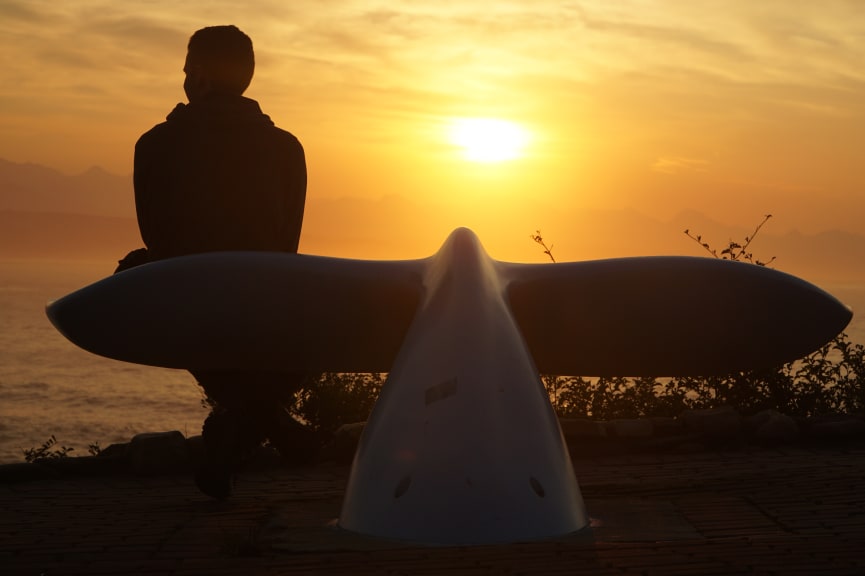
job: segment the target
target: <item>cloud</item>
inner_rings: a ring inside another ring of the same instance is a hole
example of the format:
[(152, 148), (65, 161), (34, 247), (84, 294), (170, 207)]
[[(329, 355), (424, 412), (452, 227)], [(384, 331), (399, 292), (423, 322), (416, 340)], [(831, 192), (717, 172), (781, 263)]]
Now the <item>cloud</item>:
[[(181, 97), (181, 70), (187, 38), (198, 27), (233, 21), (253, 37), (259, 66), (250, 91), (272, 115), (310, 119), (310, 127), (353, 126), (375, 139), (389, 121), (419, 121), (446, 114), (533, 114), (554, 125), (550, 130), (579, 130), (588, 123), (615, 125), (621, 130), (666, 133), (713, 126), (710, 120), (772, 125), (809, 115), (863, 116), (865, 38), (859, 32), (859, 3), (829, 0), (811, 5), (777, 0), (719, 2), (711, 0), (661, 4), (647, 0), (586, 0), (579, 2), (502, 0), (494, 5), (478, 0), (427, 0), (404, 3), (380, 0), (313, 1), (251, 0), (245, 11), (229, 0), (210, 1), (207, 12), (194, 3), (158, 0), (142, 5), (104, 0), (68, 0), (60, 4), (8, 0), (0, 4), (0, 123), (22, 116), (37, 124), (47, 117), (81, 117), (91, 130), (121, 130), (145, 117), (157, 120)], [(648, 159), (668, 150), (690, 149), (675, 142), (667, 142)], [(0, 142), (0, 155), (13, 144)]]
[(0, 6), (0, 18), (8, 27), (13, 28), (22, 25), (48, 24), (55, 19), (50, 13), (33, 6), (32, 2), (28, 0), (5, 0)]
[[(720, 36), (717, 32), (713, 33), (700, 26), (700, 19), (685, 21), (681, 20), (661, 18), (654, 20), (650, 13), (635, 11), (628, 16), (591, 16), (585, 9), (577, 8), (575, 12), (585, 29), (600, 36), (617, 38), (623, 41), (633, 42), (642, 48), (651, 47), (645, 55), (650, 58), (654, 55), (663, 54), (669, 50), (678, 51), (683, 50), (693, 55), (704, 55), (719, 56), (726, 60), (746, 58), (750, 57), (746, 49), (740, 44)], [(675, 15), (676, 9), (666, 12)]]
[(653, 171), (668, 174), (675, 174), (685, 172), (706, 172), (710, 163), (707, 160), (678, 156), (659, 157), (652, 166)]

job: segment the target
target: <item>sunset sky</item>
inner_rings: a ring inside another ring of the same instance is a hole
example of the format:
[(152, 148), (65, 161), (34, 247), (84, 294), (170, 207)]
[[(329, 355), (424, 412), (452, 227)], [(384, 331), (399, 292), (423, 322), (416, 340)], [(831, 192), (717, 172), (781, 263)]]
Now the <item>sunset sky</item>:
[[(865, 1), (718, 0), (454, 1), (302, 0), (222, 1), (0, 0), (0, 159), (42, 164), (75, 174), (96, 164), (116, 174), (131, 174), (134, 141), (184, 99), (181, 73), (188, 36), (203, 25), (234, 23), (252, 37), (257, 53), (257, 72), (248, 93), (277, 124), (298, 136), (305, 146), (310, 174), (310, 207), (341, 198), (357, 199), (359, 220), (382, 204), (402, 206), (404, 223), (387, 256), (427, 255), (456, 225), (475, 228), (493, 256), (522, 259), (517, 244), (532, 250), (527, 234), (539, 228), (555, 239), (562, 258), (579, 258), (579, 247), (568, 244), (568, 224), (584, 211), (634, 209), (661, 221), (694, 209), (730, 225), (750, 226), (772, 212), (774, 230), (813, 233), (834, 228), (861, 233), (865, 202)], [(310, 208), (311, 238), (327, 236), (326, 215)], [(493, 134), (493, 145), (480, 139), (477, 132)]]

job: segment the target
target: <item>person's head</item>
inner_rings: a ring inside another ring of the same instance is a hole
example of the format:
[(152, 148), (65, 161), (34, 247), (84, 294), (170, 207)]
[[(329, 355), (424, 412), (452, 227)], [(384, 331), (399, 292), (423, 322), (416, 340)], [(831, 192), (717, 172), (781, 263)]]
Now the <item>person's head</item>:
[(193, 34), (189, 41), (184, 71), (186, 75), (184, 89), (190, 102), (212, 92), (219, 92), (237, 95), (241, 95), (250, 84), (254, 71), (254, 53), (251, 39), (234, 25), (207, 27), (199, 30)]

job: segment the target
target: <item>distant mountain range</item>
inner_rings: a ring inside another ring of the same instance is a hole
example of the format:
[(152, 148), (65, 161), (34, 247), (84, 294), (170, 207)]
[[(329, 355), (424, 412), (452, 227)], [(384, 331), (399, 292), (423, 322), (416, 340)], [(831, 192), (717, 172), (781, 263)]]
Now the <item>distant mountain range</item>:
[(21, 212), (0, 210), (0, 258), (79, 259), (117, 261), (134, 248), (142, 246), (135, 219), (52, 212)]
[[(43, 166), (0, 161), (0, 258), (52, 258), (119, 259), (128, 251), (142, 245), (135, 221), (131, 176), (116, 176), (95, 167), (79, 175), (67, 175)], [(433, 253), (448, 232), (426, 207), (402, 196), (390, 196), (375, 200), (358, 198), (313, 198), (308, 201), (301, 247), (304, 252), (361, 258), (398, 257), (421, 257)], [(572, 260), (631, 255), (672, 254), (709, 256), (682, 233), (687, 229), (701, 236), (720, 252), (732, 238), (741, 242), (754, 229), (732, 228), (697, 212), (684, 212), (669, 221), (660, 221), (633, 210), (588, 210), (555, 214), (556, 221), (542, 223), (554, 233), (555, 254)], [(865, 284), (865, 236), (835, 229), (812, 235), (791, 232), (782, 235), (772, 234), (771, 222), (759, 235), (752, 249), (759, 259), (778, 258), (773, 267), (820, 282)], [(535, 223), (501, 222), (501, 230), (513, 230), (512, 245), (501, 247), (524, 261), (544, 262), (546, 258), (528, 237)], [(419, 243), (429, 246), (427, 254), (406, 250), (403, 245), (414, 247)]]
[(109, 173), (95, 166), (82, 174), (67, 175), (56, 170), (36, 164), (19, 164), (0, 159), (0, 210), (9, 211), (71, 213), (113, 217), (135, 217), (131, 176), (120, 176)]

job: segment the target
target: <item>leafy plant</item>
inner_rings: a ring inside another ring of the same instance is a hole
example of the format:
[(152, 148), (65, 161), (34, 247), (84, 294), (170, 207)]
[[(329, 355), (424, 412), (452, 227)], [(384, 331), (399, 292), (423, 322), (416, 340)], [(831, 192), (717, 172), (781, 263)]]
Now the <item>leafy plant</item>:
[(767, 214), (750, 236), (746, 236), (742, 244), (730, 239), (727, 246), (719, 253), (706, 242), (705, 242), (700, 234), (693, 235), (687, 228), (684, 232), (687, 236), (699, 244), (715, 258), (737, 261), (743, 261), (762, 266), (766, 266), (775, 260), (775, 256), (773, 256), (767, 261), (761, 261), (754, 258), (752, 253), (748, 251), (750, 245), (761, 229), (772, 216), (771, 214)]
[(25, 461), (29, 463), (41, 461), (41, 460), (63, 458), (67, 457), (75, 448), (64, 446), (57, 446), (56, 436), (52, 434), (39, 448), (32, 448), (24, 450)]
[(294, 404), (290, 409), (293, 415), (306, 422), (316, 431), (332, 432), (342, 425), (366, 420), (372, 409), (384, 383), (384, 377), (378, 373), (324, 373), (312, 381), (297, 394)]
[[(802, 417), (833, 413), (865, 414), (865, 346), (851, 343), (844, 332), (827, 344), (803, 358), (775, 369), (744, 371), (716, 377), (635, 378), (614, 377), (587, 379), (582, 377), (543, 375), (542, 379), (557, 413), (562, 416), (588, 416), (598, 419), (630, 418), (650, 416), (673, 416), (688, 408), (706, 408), (729, 405), (744, 413), (751, 413), (770, 408), (790, 415)], [(772, 215), (767, 215), (742, 243), (730, 240), (726, 248), (718, 252), (698, 234), (685, 233), (715, 258), (748, 262), (762, 267), (772, 263), (775, 257), (763, 262), (755, 258), (750, 250), (751, 243)], [(552, 258), (549, 250), (538, 232), (531, 237)]]
[(552, 244), (548, 247), (543, 239), (539, 230), (537, 230), (534, 234), (530, 235), (531, 239), (538, 244), (543, 248), (545, 254), (550, 258), (553, 263), (557, 262), (556, 261), (552, 253)]

